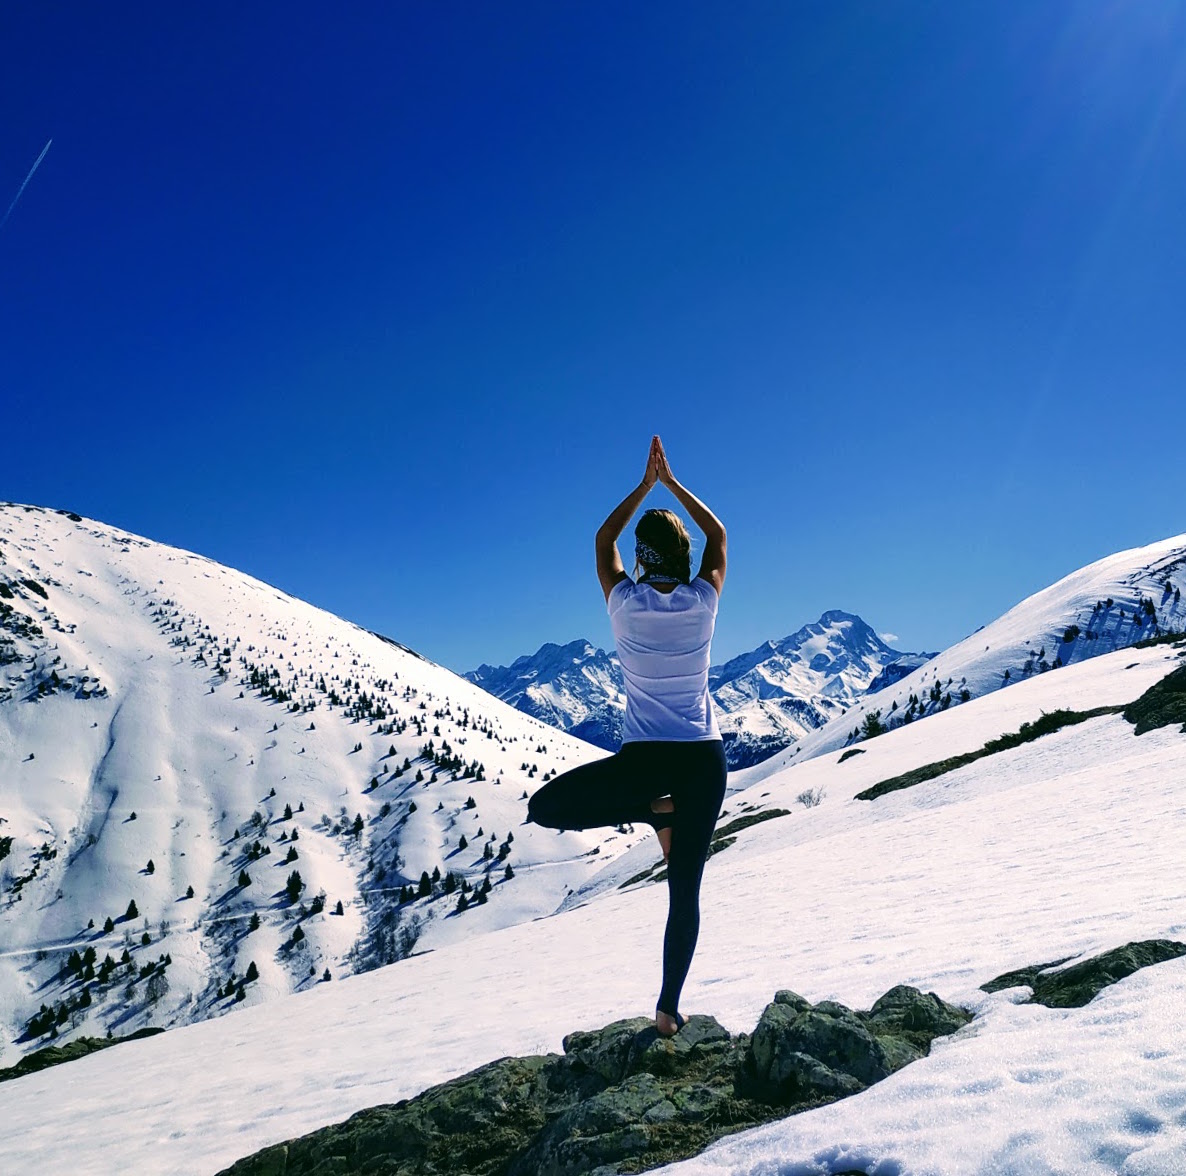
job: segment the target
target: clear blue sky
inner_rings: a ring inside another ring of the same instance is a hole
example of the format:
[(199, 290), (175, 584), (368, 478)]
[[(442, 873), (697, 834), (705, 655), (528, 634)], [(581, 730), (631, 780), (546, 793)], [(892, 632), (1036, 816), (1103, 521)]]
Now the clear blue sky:
[(0, 19), (0, 203), (5, 209), (48, 139), (54, 143), (0, 233), (0, 497), (72, 509), (227, 562), (458, 668), (508, 660), (549, 640), (611, 641), (592, 561), (594, 529), (641, 476), (651, 433), (662, 434), (676, 474), (728, 524), (731, 562), (713, 651), (717, 660), (791, 631), (829, 607), (857, 611), (908, 649), (944, 647), (1067, 571), (1106, 553), (1186, 530), (1181, 473), (1186, 328), (1186, 9), (1179, 2), (616, 3), (93, 4), (7, 4)]

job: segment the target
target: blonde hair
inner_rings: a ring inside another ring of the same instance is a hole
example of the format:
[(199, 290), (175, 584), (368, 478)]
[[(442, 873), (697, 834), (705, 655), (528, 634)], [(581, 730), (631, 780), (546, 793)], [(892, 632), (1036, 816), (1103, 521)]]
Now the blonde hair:
[(638, 570), (641, 565), (649, 572), (659, 572), (678, 577), (680, 581), (686, 583), (690, 582), (691, 538), (681, 518), (670, 510), (655, 508), (646, 511), (640, 518), (635, 528), (636, 542), (646, 544), (660, 556), (660, 565), (652, 567), (635, 559), (633, 578), (638, 579)]

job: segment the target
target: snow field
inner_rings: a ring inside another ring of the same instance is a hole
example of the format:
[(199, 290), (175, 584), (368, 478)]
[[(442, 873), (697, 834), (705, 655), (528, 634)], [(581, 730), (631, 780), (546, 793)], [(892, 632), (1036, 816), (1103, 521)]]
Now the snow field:
[[(69, 950), (89, 945), (118, 959), (126, 943), (138, 965), (170, 953), (169, 996), (152, 1007), (125, 997), (123, 981), (65, 1027), (65, 1034), (127, 1033), (144, 1024), (171, 1025), (227, 1011), (214, 988), (255, 961), (262, 979), (247, 988), (247, 1004), (346, 973), (378, 910), (397, 901), (400, 880), (417, 881), (422, 870), (464, 869), (476, 883), (484, 872), (479, 824), (502, 841), (513, 828), (512, 881), (496, 865), (490, 902), (457, 917), (450, 898), (415, 903), (422, 949), (552, 911), (568, 891), (631, 842), (631, 838), (521, 828), (525, 793), (544, 775), (603, 754), (501, 703), (470, 683), (399, 646), (208, 559), (44, 510), (0, 505), (0, 581), (16, 585), (10, 604), (42, 626), (43, 638), (19, 642), (20, 659), (0, 668), (0, 742), (0, 832), (14, 839), (0, 876), (0, 1066), (42, 1043), (16, 1041), (31, 1012), (78, 989), (52, 980)], [(241, 684), (242, 658), (276, 669), (306, 696), (318, 676), (340, 689), (347, 677), (384, 696), (410, 727), (389, 736), (319, 699), (315, 710), (296, 713)], [(294, 867), (306, 883), (301, 902), (325, 891), (327, 912), (302, 923), (307, 938), (297, 953), (285, 948), (294, 922), (283, 888)], [(436, 784), (419, 750), (429, 738), (485, 765), (483, 782), (442, 771)], [(80, 700), (68, 692), (28, 697), (53, 666), (65, 675), (98, 677), (109, 694)], [(271, 852), (245, 865), (252, 885), (237, 887), (241, 852), (257, 837)], [(54, 850), (17, 899), (12, 882), (29, 871), (42, 843)], [(298, 861), (286, 864), (288, 844), (278, 836), (299, 827)], [(332, 831), (357, 815), (364, 817), (363, 837)], [(497, 737), (459, 722), (465, 709)], [(455, 838), (465, 829), (472, 849), (458, 857)], [(21, 586), (27, 576), (45, 587), (46, 598)], [(252, 910), (261, 915), (261, 929), (244, 935)], [(414, 767), (397, 779), (390, 770), (408, 757)], [(133, 921), (121, 917), (133, 897), (141, 914)], [(116, 918), (115, 934), (101, 933), (107, 916)], [(524, 760), (540, 765), (535, 776), (520, 769)], [(416, 715), (427, 723), (423, 735), (410, 722)], [(253, 811), (264, 823), (247, 829)], [(153, 943), (139, 944), (146, 925)]]
[[(1151, 937), (1186, 938), (1186, 874), (1180, 866), (1186, 807), (1180, 785), (1186, 738), (1173, 727), (1138, 737), (1118, 715), (1096, 719), (873, 802), (842, 799), (885, 775), (983, 743), (1037, 710), (1128, 701), (1178, 663), (1170, 650), (1123, 653), (1049, 675), (868, 743), (868, 754), (838, 765), (817, 759), (759, 784), (769, 804), (798, 792), (805, 778), (823, 782), (825, 803), (748, 829), (706, 866), (701, 937), (682, 1011), (711, 1013), (732, 1031), (747, 1031), (778, 987), (863, 1008), (896, 983), (909, 983), (979, 1011), (976, 1022), (935, 1046), (932, 1055), (853, 1098), (733, 1137), (668, 1171), (813, 1175), (860, 1165), (877, 1174), (1124, 1173), (1143, 1176), (1180, 1171), (1186, 1118), (1186, 960), (1162, 964), (1122, 981), (1082, 1010), (1017, 1005), (1022, 989), (986, 996), (977, 986), (1008, 969)], [(412, 957), (387, 968), (135, 1043), (0, 1086), (0, 1122), (18, 1125), (2, 1143), (16, 1169), (209, 1173), (260, 1147), (338, 1120), (363, 1107), (402, 1098), (502, 1055), (557, 1051), (563, 1033), (651, 1011), (658, 985), (665, 888), (654, 885), (602, 894), (582, 907)]]

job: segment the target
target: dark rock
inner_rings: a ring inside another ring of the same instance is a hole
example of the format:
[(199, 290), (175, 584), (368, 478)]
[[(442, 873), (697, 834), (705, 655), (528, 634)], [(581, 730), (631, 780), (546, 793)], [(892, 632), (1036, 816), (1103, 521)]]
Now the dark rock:
[(893, 1034), (921, 1045), (933, 1037), (953, 1033), (971, 1018), (966, 1012), (943, 1001), (934, 993), (925, 994), (910, 986), (900, 985), (890, 990), (876, 1001), (865, 1019), (875, 1032)]
[(127, 1041), (137, 1040), (164, 1032), (161, 1027), (144, 1027), (128, 1035), (108, 1038), (80, 1037), (61, 1046), (51, 1046), (40, 1049), (27, 1055), (14, 1065), (0, 1070), (0, 1082), (20, 1077), (62, 1063), (72, 1061), (87, 1055)]
[(791, 1004), (773, 1002), (762, 1012), (743, 1063), (742, 1082), (746, 1094), (762, 1101), (783, 1103), (810, 1097), (812, 1091), (833, 1095), (852, 1093), (888, 1075), (891, 1069), (884, 1049), (852, 1011), (834, 1002), (825, 1001), (803, 1010)]
[(653, 1022), (645, 1017), (614, 1022), (598, 1030), (572, 1032), (563, 1039), (562, 1046), (574, 1072), (588, 1071), (602, 1079), (606, 1085), (621, 1081), (628, 1072), (628, 1061), (638, 1036), (648, 1030), (654, 1033)]
[(1042, 971), (1059, 966), (1072, 957), (1067, 956), (1044, 963), (1032, 965), (1009, 971), (1000, 975), (980, 986), (981, 990), (990, 993), (1018, 986), (1024, 986), (1033, 987), (1036, 978)]
[(854, 1093), (928, 1051), (931, 1038), (965, 1023), (969, 1015), (915, 989), (899, 987), (884, 995), (867, 1014), (827, 1000), (814, 1005), (790, 990), (781, 990), (764, 1011), (753, 1035), (732, 1036), (710, 1016), (693, 1016), (675, 1037), (662, 1038), (647, 1018), (624, 1019), (595, 1030), (570, 1033), (564, 1040), (564, 1055), (501, 1059), (403, 1102), (359, 1112), (345, 1122), (257, 1153), (225, 1170), (224, 1176), (333, 1176), (362, 1172), (396, 1176), (603, 1176), (642, 1171), (694, 1155), (723, 1135)]
[(1124, 718), (1135, 725), (1135, 734), (1139, 736), (1151, 730), (1173, 724), (1184, 724), (1183, 728), (1186, 732), (1186, 665), (1179, 666), (1124, 709)]
[(992, 992), (1021, 984), (1029, 985), (1033, 990), (1033, 1002), (1056, 1008), (1082, 1007), (1107, 987), (1143, 968), (1186, 955), (1186, 943), (1170, 940), (1148, 940), (1132, 942), (1051, 974), (1043, 974), (1043, 970), (1057, 964), (1038, 965), (1005, 973), (981, 986), (982, 990)]

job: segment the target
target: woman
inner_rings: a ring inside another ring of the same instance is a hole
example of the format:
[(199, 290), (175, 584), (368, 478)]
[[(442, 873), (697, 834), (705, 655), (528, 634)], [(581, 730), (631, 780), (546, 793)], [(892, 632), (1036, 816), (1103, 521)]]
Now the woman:
[[(568, 830), (646, 821), (655, 828), (668, 865), (669, 910), (664, 939), (662, 987), (656, 1008), (655, 1029), (664, 1036), (674, 1035), (686, 1022), (678, 1010), (679, 996), (693, 956), (699, 928), (699, 890), (707, 851), (724, 796), (726, 777), (724, 750), (707, 687), (711, 639), (726, 568), (726, 530), (712, 512), (673, 477), (659, 437), (653, 437), (644, 480), (608, 517), (596, 536), (597, 570), (606, 599), (627, 692), (621, 749), (613, 756), (577, 767), (546, 784), (531, 798), (528, 818), (544, 826)], [(658, 480), (670, 490), (705, 534), (705, 550), (696, 578), (690, 576), (690, 538), (679, 517), (668, 510), (647, 510), (635, 530), (637, 583), (626, 574), (617, 546), (617, 537)]]

